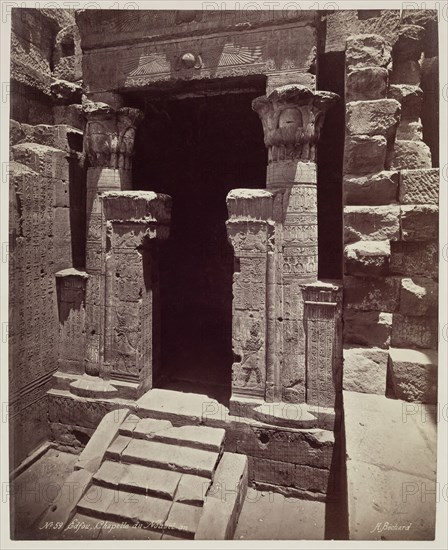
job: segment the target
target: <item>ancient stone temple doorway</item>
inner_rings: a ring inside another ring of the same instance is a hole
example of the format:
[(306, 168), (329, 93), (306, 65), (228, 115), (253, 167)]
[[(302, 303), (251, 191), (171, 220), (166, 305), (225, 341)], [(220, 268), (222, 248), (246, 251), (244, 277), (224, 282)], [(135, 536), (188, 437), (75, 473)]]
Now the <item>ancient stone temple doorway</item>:
[(234, 255), (227, 239), (225, 222), (227, 218), (226, 196), (229, 191), (238, 187), (261, 188), (265, 187), (266, 153), (259, 117), (251, 108), (252, 99), (264, 92), (264, 87), (228, 91), (205, 96), (167, 97), (146, 102), (146, 115), (137, 137), (133, 180), (140, 188), (168, 194), (173, 200), (170, 237), (160, 248), (160, 312), (161, 320), (159, 336), (155, 335), (155, 346), (160, 341), (160, 367), (154, 381), (156, 386), (197, 391), (204, 386), (215, 397), (225, 399), (230, 396), (232, 356), (232, 282)]

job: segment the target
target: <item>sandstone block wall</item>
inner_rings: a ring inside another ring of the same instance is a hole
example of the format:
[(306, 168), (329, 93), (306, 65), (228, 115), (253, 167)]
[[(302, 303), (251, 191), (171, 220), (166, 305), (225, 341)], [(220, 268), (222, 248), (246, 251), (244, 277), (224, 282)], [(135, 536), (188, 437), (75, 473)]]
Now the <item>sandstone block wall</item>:
[[(422, 70), (437, 53), (433, 48), (434, 12), (404, 11), (400, 17), (392, 11), (388, 22), (381, 15), (371, 18), (370, 28), (364, 20), (350, 19), (354, 34), (347, 32), (347, 21), (342, 25), (340, 16), (337, 23), (343, 28), (346, 45), (346, 130), (343, 189), (344, 193), (344, 367), (343, 386), (345, 390), (380, 394), (412, 401), (436, 402), (438, 261), (438, 202), (439, 172), (433, 159), (439, 155), (433, 141), (423, 142), (422, 107), (427, 100), (422, 82)], [(426, 82), (426, 88), (436, 89), (437, 85)], [(331, 32), (336, 35), (334, 21)], [(376, 32), (358, 33), (370, 29)], [(426, 126), (435, 123), (427, 120)]]
[(12, 9), (12, 21), (10, 159), (9, 172), (10, 195), (9, 250), (10, 300), (9, 329), (9, 355), (10, 394), (9, 411), (12, 444), (11, 468), (15, 466), (44, 441), (49, 439), (49, 429), (46, 392), (52, 385), (52, 377), (58, 365), (59, 332), (67, 337), (61, 340), (67, 350), (67, 340), (72, 344), (84, 328), (78, 323), (73, 324), (62, 303), (62, 310), (58, 311), (58, 293), (55, 274), (61, 270), (84, 265), (83, 234), (85, 205), (83, 201), (84, 178), (82, 152), (82, 121), (80, 117), (80, 106), (52, 93), (55, 77), (72, 87), (80, 89), (79, 83), (70, 81), (79, 80), (79, 43), (70, 56), (71, 48), (61, 51), (59, 36), (64, 35), (65, 41), (76, 40), (73, 15), (67, 10)]

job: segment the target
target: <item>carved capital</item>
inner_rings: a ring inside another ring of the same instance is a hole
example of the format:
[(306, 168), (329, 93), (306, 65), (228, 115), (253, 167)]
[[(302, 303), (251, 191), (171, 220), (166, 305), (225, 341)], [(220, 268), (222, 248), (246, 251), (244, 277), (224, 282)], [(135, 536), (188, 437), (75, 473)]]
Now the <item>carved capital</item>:
[(105, 103), (99, 102), (88, 102), (83, 107), (83, 112), (87, 122), (84, 137), (84, 148), (88, 156), (91, 166), (127, 170), (131, 170), (131, 161), (134, 151), (134, 144), (136, 128), (143, 117), (143, 113), (139, 109), (124, 107), (116, 110)]
[(260, 116), (263, 126), (265, 144), (269, 151), (269, 163), (282, 160), (315, 161), (315, 148), (324, 120), (325, 112), (340, 98), (337, 94), (325, 91), (315, 92), (303, 85), (291, 84), (274, 89), (269, 95), (256, 98), (252, 103), (252, 107)]
[(112, 246), (120, 248), (132, 247), (137, 248), (152, 239), (164, 240), (168, 237), (171, 214), (171, 196), (147, 191), (110, 191), (103, 193), (102, 199), (105, 217), (109, 225), (113, 227)]
[(274, 227), (273, 214), (274, 197), (272, 193), (268, 191), (259, 189), (236, 189), (229, 192), (226, 199), (229, 217), (226, 223), (228, 238), (237, 256), (266, 254), (272, 247), (273, 231)]

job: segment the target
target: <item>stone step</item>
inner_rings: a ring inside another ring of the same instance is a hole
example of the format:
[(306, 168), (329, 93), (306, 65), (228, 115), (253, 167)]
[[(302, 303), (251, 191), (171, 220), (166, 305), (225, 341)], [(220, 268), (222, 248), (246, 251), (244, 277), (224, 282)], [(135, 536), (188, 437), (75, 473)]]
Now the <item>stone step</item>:
[[(77, 505), (77, 514), (89, 518), (95, 518), (104, 521), (98, 525), (109, 525), (115, 521), (115, 525), (130, 526), (121, 532), (116, 534), (116, 538), (160, 538), (163, 534), (165, 538), (188, 539), (193, 539), (197, 529), (202, 513), (202, 508), (180, 502), (175, 502), (154, 497), (93, 485)], [(105, 538), (112, 538), (110, 532)], [(142, 530), (135, 533), (134, 528)]]
[(101, 466), (94, 476), (94, 482), (98, 485), (104, 487), (143, 494), (169, 500), (173, 500), (182, 475), (180, 473), (173, 471), (142, 466), (135, 464), (127, 464), (106, 460)]
[(78, 513), (101, 519), (127, 523), (131, 525), (135, 525), (152, 531), (163, 532), (165, 522), (170, 512), (172, 505), (171, 501), (150, 496), (112, 489), (93, 485), (78, 503), (77, 508)]
[(171, 508), (167, 519), (165, 523), (165, 533), (171, 536), (178, 536), (181, 538), (193, 539), (197, 529), (202, 513), (202, 508), (185, 504), (178, 502), (174, 502)]
[(221, 428), (213, 428), (205, 426), (200, 426), (188, 425), (177, 427), (173, 427), (170, 421), (164, 420), (158, 420), (147, 418), (143, 418), (132, 426), (132, 419), (120, 427), (120, 434), (131, 436), (138, 439), (146, 439), (180, 446), (217, 452), (221, 451), (225, 436), (225, 430)]
[(124, 463), (134, 464), (138, 464), (166, 470), (173, 470), (182, 473), (195, 475), (211, 479), (219, 456), (219, 453), (175, 445), (154, 441), (149, 441), (141, 439), (132, 439), (119, 435), (109, 448), (106, 454), (106, 458), (120, 461)]

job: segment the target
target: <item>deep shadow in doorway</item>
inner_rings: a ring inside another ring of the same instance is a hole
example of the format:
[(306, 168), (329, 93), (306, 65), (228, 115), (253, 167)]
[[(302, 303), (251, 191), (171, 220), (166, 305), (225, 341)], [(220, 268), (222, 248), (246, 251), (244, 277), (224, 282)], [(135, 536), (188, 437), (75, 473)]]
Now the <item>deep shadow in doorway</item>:
[(240, 93), (159, 101), (151, 101), (137, 135), (134, 174), (135, 188), (152, 190), (170, 195), (173, 199), (171, 230), (169, 239), (160, 246), (159, 255), (160, 259), (161, 365), (155, 386), (207, 394), (224, 402), (230, 398), (232, 355), (232, 278), (234, 266), (233, 250), (227, 240), (225, 223), (227, 218), (226, 195), (233, 188), (264, 188), (267, 157), (260, 120), (251, 108), (251, 100), (264, 92)]

